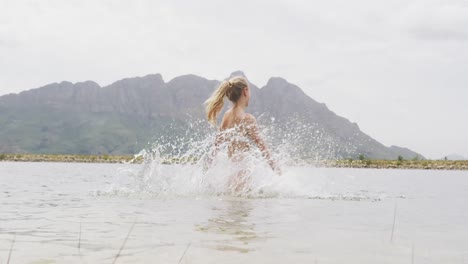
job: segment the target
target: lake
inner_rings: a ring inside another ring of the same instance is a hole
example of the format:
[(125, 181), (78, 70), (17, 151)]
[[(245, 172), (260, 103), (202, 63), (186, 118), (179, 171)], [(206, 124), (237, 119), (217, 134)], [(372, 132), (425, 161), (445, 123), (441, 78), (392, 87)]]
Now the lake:
[(188, 165), (165, 165), (149, 168), (143, 165), (66, 163), (28, 163), (0, 162), (0, 263), (47, 263), (141, 263), (395, 263), (468, 263), (468, 171), (379, 170), (367, 169), (341, 169), (305, 167), (286, 167), (282, 176), (262, 177), (254, 182), (253, 192), (240, 196), (225, 195), (214, 182), (216, 175), (210, 176), (211, 181), (193, 181), (193, 167)]

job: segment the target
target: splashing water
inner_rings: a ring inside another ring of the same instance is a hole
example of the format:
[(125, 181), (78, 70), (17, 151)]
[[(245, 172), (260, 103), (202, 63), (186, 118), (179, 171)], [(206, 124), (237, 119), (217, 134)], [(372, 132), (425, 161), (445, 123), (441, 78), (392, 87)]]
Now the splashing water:
[[(171, 127), (167, 131), (163, 131), (151, 145), (137, 154), (134, 159), (142, 159), (142, 165), (128, 165), (120, 169), (120, 177), (126, 179), (115, 184), (108, 190), (99, 193), (99, 195), (128, 195), (173, 196), (222, 196), (226, 195), (259, 198), (275, 197), (329, 199), (360, 200), (364, 199), (379, 200), (385, 196), (381, 193), (370, 193), (366, 191), (350, 192), (342, 189), (337, 192), (330, 190), (330, 179), (325, 175), (320, 175), (319, 170), (314, 168), (310, 161), (336, 157), (343, 147), (336, 144), (332, 138), (314, 124), (304, 124), (295, 118), (283, 125), (277, 125), (272, 117), (266, 125), (258, 125), (261, 133), (268, 144), (273, 157), (278, 163), (282, 171), (282, 176), (277, 175), (269, 166), (259, 150), (255, 146), (246, 152), (241, 163), (233, 163), (227, 155), (227, 144), (222, 144), (218, 153), (211, 166), (207, 166), (207, 155), (212, 148), (217, 130), (207, 127), (206, 122), (198, 120), (186, 123), (185, 127)], [(175, 130), (183, 133), (174, 135)]]

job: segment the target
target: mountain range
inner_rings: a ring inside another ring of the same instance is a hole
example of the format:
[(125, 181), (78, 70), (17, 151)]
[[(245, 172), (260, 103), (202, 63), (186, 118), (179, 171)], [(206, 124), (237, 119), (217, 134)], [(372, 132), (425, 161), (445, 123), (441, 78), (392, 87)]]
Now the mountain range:
[[(126, 78), (103, 87), (92, 81), (73, 83), (64, 81), (17, 93), (0, 96), (0, 153), (115, 154), (134, 154), (163, 138), (169, 141), (177, 142), (182, 137), (202, 138), (213, 129), (206, 123), (203, 103), (221, 82), (217, 80), (211, 80), (191, 74), (179, 76), (165, 83), (160, 73), (142, 77)], [(406, 148), (394, 146), (385, 146), (361, 131), (358, 125), (334, 113), (323, 103), (319, 103), (307, 95), (297, 86), (280, 77), (271, 77), (266, 85), (260, 88), (250, 82), (251, 100), (247, 111), (258, 117), (258, 122), (272, 145), (281, 146), (287, 142), (292, 153), (298, 157), (311, 158), (356, 158), (361, 155), (374, 159), (396, 159), (399, 155), (409, 160), (415, 157), (424, 158), (420, 154)], [(242, 71), (236, 71), (229, 76), (246, 76)]]

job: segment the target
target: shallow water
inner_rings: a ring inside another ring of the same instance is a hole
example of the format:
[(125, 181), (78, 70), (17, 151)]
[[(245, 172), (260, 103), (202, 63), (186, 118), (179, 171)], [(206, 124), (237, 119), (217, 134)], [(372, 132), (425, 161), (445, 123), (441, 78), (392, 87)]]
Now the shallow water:
[[(136, 188), (134, 176), (127, 171), (139, 171), (142, 165), (57, 163), (22, 163), (0, 162), (0, 263), (6, 263), (10, 253), (10, 263), (113, 263), (127, 236), (126, 242), (115, 263), (385, 263), (468, 263), (468, 172), (462, 171), (375, 170), (367, 169), (321, 169), (310, 167), (287, 167), (281, 180), (277, 180), (273, 186), (263, 186), (261, 191), (238, 197), (227, 196), (217, 192), (195, 190), (185, 191), (175, 188), (165, 188), (162, 196), (158, 185), (156, 189)], [(190, 173), (190, 166), (167, 165), (156, 168), (166, 175), (177, 174), (184, 170)]]

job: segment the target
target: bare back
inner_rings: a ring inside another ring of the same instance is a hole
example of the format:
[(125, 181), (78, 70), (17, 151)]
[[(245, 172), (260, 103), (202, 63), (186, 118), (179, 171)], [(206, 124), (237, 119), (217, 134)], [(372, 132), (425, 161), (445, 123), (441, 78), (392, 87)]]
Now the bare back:
[(219, 144), (228, 143), (228, 156), (234, 160), (232, 161), (241, 161), (245, 155), (241, 154), (249, 151), (252, 146), (256, 146), (260, 150), (270, 166), (275, 170), (281, 173), (279, 168), (273, 159), (263, 139), (260, 135), (257, 125), (255, 117), (250, 114), (231, 108), (224, 114), (222, 122), (220, 126), (220, 130), (216, 137), (215, 144), (218, 148)]
[(219, 150), (221, 145), (228, 146), (228, 155), (232, 161), (238, 161), (243, 160), (246, 155), (242, 155), (247, 152), (253, 147), (257, 147), (273, 170), (280, 171), (268, 148), (259, 132), (255, 117), (244, 112), (245, 108), (249, 106), (249, 101), (251, 96), (248, 81), (243, 77), (234, 77), (228, 80), (223, 81), (210, 98), (206, 101), (207, 117), (209, 122), (216, 126), (216, 119), (218, 114), (223, 108), (225, 96), (233, 103), (232, 108), (225, 112), (218, 132), (215, 139), (214, 146), (208, 156), (208, 162), (211, 163)]
[(229, 158), (236, 154), (242, 153), (248, 151), (250, 148), (249, 136), (248, 121), (250, 115), (246, 113), (238, 111), (235, 111), (235, 109), (230, 109), (224, 114), (220, 129), (220, 131), (223, 135), (223, 141), (228, 143)]

